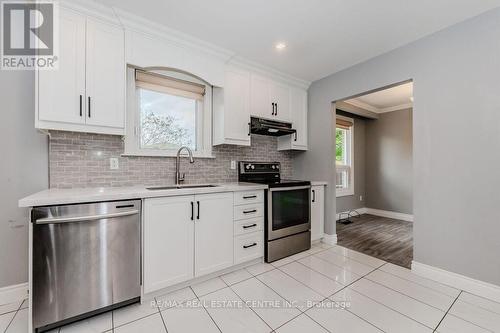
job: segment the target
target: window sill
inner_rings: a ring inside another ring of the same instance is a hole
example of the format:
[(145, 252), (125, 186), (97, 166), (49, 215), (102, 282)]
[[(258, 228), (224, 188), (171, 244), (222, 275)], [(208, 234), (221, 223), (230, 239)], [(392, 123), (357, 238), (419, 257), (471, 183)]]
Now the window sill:
[(354, 195), (354, 191), (350, 190), (352, 191), (347, 190), (349, 191), (336, 192), (336, 197), (354, 196), (352, 195)]
[[(127, 152), (127, 151), (120, 155), (123, 157), (157, 157), (174, 158), (178, 155), (177, 154), (176, 152)], [(194, 152), (193, 154), (193, 158), (201, 158), (212, 159), (216, 158), (214, 155), (205, 153), (198, 152)], [(181, 155), (181, 157), (188, 157), (184, 150)]]

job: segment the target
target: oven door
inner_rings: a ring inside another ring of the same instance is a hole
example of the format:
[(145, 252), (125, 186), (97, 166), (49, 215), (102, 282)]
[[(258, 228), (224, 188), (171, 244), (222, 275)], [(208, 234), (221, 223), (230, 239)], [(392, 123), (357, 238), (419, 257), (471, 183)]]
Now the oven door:
[(268, 194), (268, 231), (268, 240), (272, 240), (291, 235), (306, 231), (310, 229), (310, 190), (311, 186), (298, 186), (294, 187), (286, 187), (270, 188)]

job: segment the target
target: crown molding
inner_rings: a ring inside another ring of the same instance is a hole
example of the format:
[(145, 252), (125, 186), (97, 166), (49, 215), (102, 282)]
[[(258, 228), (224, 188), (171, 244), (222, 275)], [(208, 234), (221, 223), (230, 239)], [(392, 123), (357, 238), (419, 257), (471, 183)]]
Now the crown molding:
[(371, 112), (377, 113), (377, 114), (390, 112), (407, 109), (413, 107), (413, 103), (407, 103), (390, 107), (384, 108), (378, 108), (371, 105), (367, 103), (354, 99), (346, 101), (343, 102), (353, 106), (358, 107)]
[(250, 60), (240, 56), (234, 52), (177, 30), (168, 27), (115, 7), (111, 7), (103, 5), (94, 0), (93, 1), (77, 0), (61, 0), (61, 5), (66, 8), (72, 9), (94, 17), (109, 21), (121, 26), (125, 31), (138, 33), (173, 44), (177, 46), (217, 58), (226, 63), (236, 65), (286, 83), (294, 85), (307, 90), (312, 82), (301, 79), (275, 69)]
[(250, 60), (240, 56), (235, 55), (228, 63), (254, 71), (265, 76), (270, 76), (274, 79), (288, 83), (292, 83), (294, 85), (307, 90), (312, 82), (298, 78), (280, 71), (273, 68)]
[(114, 7), (114, 11), (119, 19), (124, 29), (131, 31), (148, 35), (155, 38), (163, 40), (181, 47), (193, 49), (200, 52), (207, 53), (224, 61), (228, 61), (235, 53), (210, 43), (173, 29), (169, 28), (165, 26), (148, 20), (142, 17)]
[(379, 109), (379, 113), (383, 113), (396, 111), (406, 109), (412, 108), (413, 107), (413, 103), (409, 102), (411, 103), (407, 103), (390, 107)]

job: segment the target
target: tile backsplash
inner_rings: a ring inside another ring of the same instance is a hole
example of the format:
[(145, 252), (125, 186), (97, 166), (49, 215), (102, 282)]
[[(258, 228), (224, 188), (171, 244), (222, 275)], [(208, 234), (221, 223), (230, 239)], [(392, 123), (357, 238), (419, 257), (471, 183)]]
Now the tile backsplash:
[[(59, 188), (146, 185), (165, 185), (174, 183), (175, 171), (175, 158), (157, 157), (143, 157), (121, 156), (124, 150), (124, 144), (122, 137), (118, 136), (58, 131), (51, 131), (49, 152), (50, 174), (50, 188)], [(230, 170), (230, 160), (278, 161), (282, 164), (282, 178), (290, 178), (292, 174), (292, 157), (297, 153), (289, 151), (277, 151), (277, 139), (273, 137), (252, 135), (252, 145), (248, 147), (225, 145), (213, 147), (213, 154), (216, 158), (196, 158), (194, 164), (189, 164), (187, 158), (181, 158), (181, 171), (186, 173), (186, 183), (209, 183), (232, 182), (237, 181), (237, 170)], [(116, 157), (119, 161), (119, 169), (110, 170), (110, 157)]]

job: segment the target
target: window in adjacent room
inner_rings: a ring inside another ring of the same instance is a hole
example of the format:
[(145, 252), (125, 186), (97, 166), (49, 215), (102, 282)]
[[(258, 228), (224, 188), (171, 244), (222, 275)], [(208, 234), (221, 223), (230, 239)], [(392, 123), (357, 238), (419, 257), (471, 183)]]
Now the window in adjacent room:
[(335, 140), (336, 156), (336, 195), (339, 196), (354, 195), (353, 148), (353, 132), (354, 124), (352, 119), (340, 116), (337, 115), (336, 122)]
[(211, 143), (210, 139), (211, 127), (211, 101), (206, 91), (211, 88), (198, 79), (183, 73), (170, 72), (160, 73), (129, 69), (128, 105), (129, 103), (127, 134), (125, 141), (125, 154), (148, 156), (175, 156), (178, 149), (183, 146), (191, 148), (195, 156), (202, 157), (211, 157)]

